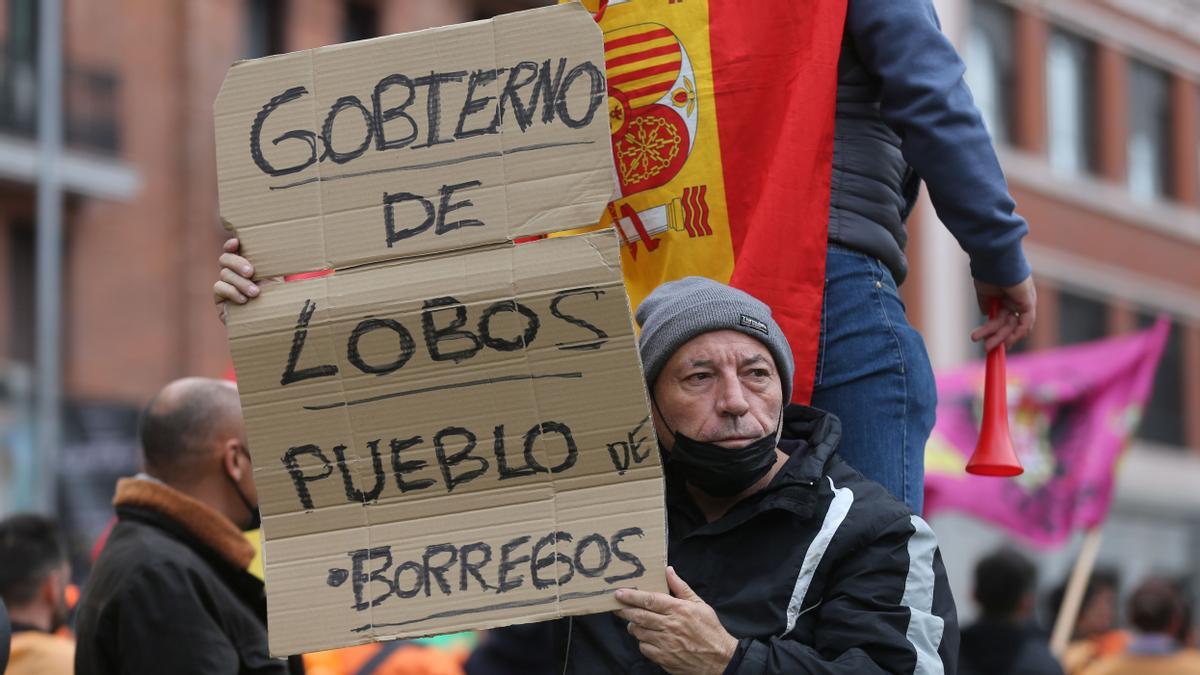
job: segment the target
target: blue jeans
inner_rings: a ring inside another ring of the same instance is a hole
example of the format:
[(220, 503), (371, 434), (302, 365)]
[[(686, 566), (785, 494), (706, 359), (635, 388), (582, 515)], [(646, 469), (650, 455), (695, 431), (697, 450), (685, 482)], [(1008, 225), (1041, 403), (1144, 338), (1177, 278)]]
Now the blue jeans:
[(908, 322), (893, 277), (877, 258), (830, 243), (828, 249), (825, 292), (820, 337), (820, 346), (812, 405), (836, 415), (842, 422), (843, 432), (839, 455), (867, 478), (876, 481), (920, 515), (923, 506), (924, 448), (935, 421), (936, 391), (932, 368), (921, 336)]

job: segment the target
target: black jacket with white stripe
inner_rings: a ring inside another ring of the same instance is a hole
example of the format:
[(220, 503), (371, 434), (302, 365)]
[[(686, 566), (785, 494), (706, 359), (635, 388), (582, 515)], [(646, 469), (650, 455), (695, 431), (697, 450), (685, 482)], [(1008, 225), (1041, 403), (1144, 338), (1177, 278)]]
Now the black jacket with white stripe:
[[(874, 482), (868, 481), (835, 454), (842, 430), (836, 416), (793, 404), (785, 412), (783, 440), (779, 447), (791, 456), (770, 484), (709, 524), (693, 504), (680, 477), (667, 466), (668, 557), (678, 573), (716, 612), (725, 628), (740, 641), (726, 673), (955, 673), (959, 636), (955, 608), (935, 538), (928, 525)], [(559, 658), (566, 656), (565, 673), (658, 673), (658, 667), (644, 658), (622, 620), (610, 613), (556, 621), (555, 636)]]

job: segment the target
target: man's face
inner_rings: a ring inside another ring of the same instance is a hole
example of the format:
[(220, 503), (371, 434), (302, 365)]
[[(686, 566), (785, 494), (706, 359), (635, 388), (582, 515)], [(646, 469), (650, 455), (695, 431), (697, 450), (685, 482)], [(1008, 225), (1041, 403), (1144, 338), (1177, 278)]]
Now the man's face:
[(653, 387), (657, 409), (653, 412), (656, 432), (667, 448), (673, 447), (675, 439), (667, 426), (695, 440), (714, 443), (724, 448), (739, 448), (776, 431), (782, 406), (782, 384), (771, 353), (760, 341), (734, 330), (721, 330), (700, 335), (683, 344), (666, 363)]

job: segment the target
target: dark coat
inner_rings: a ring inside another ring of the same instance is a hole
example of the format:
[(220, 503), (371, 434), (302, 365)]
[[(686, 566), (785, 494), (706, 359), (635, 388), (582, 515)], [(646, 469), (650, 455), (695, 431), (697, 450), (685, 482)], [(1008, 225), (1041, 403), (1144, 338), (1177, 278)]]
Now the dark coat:
[[(795, 404), (786, 408), (782, 448), (791, 456), (767, 488), (741, 501), (717, 521), (707, 522), (686, 493), (684, 482), (667, 466), (668, 557), (678, 574), (716, 611), (725, 629), (740, 640), (728, 673), (955, 673), (958, 651), (958, 629), (954, 605), (934, 535), (927, 525), (877, 484), (865, 479), (835, 455), (841, 425), (834, 416)], [(567, 654), (566, 673), (659, 673), (660, 669), (640, 654), (637, 641), (628, 634), (624, 621), (609, 613), (563, 619), (554, 626), (560, 654)]]
[[(268, 655), (265, 594), (262, 581), (231, 561), (228, 553), (213, 546), (212, 532), (198, 536), (195, 525), (188, 527), (158, 509), (147, 506), (147, 500), (122, 500), (122, 484), (116, 500), (118, 520), (90, 576), (78, 610), (76, 666), (77, 675), (141, 674), (202, 675), (244, 674), (283, 675), (289, 672), (288, 663)], [(135, 487), (161, 497), (175, 491), (165, 486), (135, 479), (121, 484), (141, 483)], [(210, 511), (210, 517), (222, 517)]]
[(1048, 637), (1033, 625), (1018, 625), (1008, 622), (982, 619), (962, 631), (960, 651), (960, 675), (1063, 675), (1063, 667), (1050, 651)]
[(849, 0), (838, 72), (835, 133), (828, 235), (830, 241), (874, 256), (887, 266), (899, 285), (909, 272), (904, 252), (908, 237), (905, 225), (923, 178), (938, 216), (970, 257), (972, 274), (977, 280), (1007, 286), (1023, 280), (1031, 271), (1020, 246), (1028, 228), (1016, 210), (987, 129), (963, 79), (965, 67), (950, 41), (942, 32), (931, 0)]

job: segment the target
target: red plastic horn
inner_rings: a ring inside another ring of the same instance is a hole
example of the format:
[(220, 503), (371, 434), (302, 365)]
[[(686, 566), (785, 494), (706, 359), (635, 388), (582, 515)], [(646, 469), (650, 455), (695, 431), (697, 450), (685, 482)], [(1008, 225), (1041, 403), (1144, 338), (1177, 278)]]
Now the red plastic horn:
[[(968, 473), (976, 475), (1009, 477), (1022, 474), (1024, 470), (1013, 448), (1009, 429), (1007, 401), (1006, 350), (1003, 342), (987, 353), (984, 389), (983, 417), (978, 443), (966, 467)], [(999, 312), (1000, 302), (993, 299), (989, 312), (989, 318), (995, 318)]]

